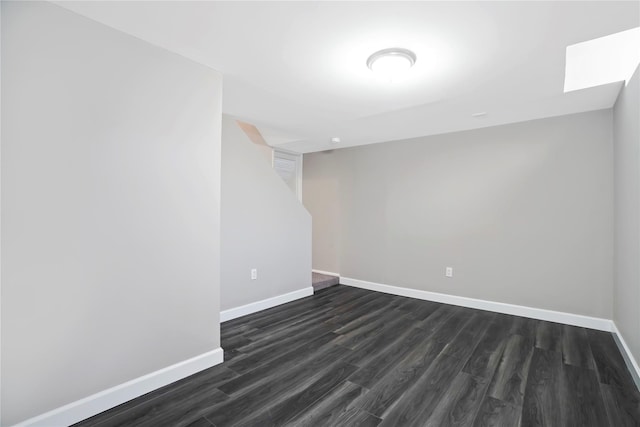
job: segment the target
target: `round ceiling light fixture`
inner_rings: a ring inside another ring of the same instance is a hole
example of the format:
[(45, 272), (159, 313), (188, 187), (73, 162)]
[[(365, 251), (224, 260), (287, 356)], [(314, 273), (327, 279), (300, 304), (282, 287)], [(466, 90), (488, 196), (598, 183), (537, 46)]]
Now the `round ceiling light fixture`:
[(391, 81), (404, 73), (412, 67), (416, 61), (416, 54), (410, 50), (402, 48), (388, 48), (376, 52), (369, 56), (367, 60), (367, 67), (380, 77)]

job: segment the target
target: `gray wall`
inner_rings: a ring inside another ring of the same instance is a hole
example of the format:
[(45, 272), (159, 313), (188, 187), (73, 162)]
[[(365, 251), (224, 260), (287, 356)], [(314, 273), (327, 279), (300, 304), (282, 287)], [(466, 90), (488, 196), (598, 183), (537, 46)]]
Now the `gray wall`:
[[(314, 220), (314, 268), (339, 272), (342, 276), (403, 287), (606, 318), (612, 317), (613, 245), (613, 185), (612, 112), (607, 110), (456, 133), (304, 155), (304, 201)], [(444, 275), (446, 265), (454, 267), (454, 278), (448, 279)]]
[(2, 2), (2, 316), (2, 425), (9, 425), (219, 347), (219, 223), (221, 80), (219, 73), (51, 4)]
[(639, 73), (637, 69), (627, 87), (623, 88), (615, 105), (613, 114), (615, 178), (615, 261), (614, 320), (628, 345), (636, 361), (640, 364), (640, 129), (640, 92)]
[(343, 194), (341, 190), (347, 189), (349, 174), (349, 153), (345, 150), (338, 152), (321, 152), (303, 155), (303, 177), (302, 192), (304, 205), (312, 216), (312, 251), (313, 267), (327, 272), (340, 273), (341, 269), (341, 244), (343, 207), (349, 206), (342, 199)]
[[(265, 159), (263, 148), (251, 142), (232, 117), (223, 115), (222, 128), (222, 250), (221, 309), (226, 310), (306, 288), (311, 287), (311, 217), (292, 192)], [(258, 269), (258, 280), (251, 280), (250, 271), (253, 267)]]

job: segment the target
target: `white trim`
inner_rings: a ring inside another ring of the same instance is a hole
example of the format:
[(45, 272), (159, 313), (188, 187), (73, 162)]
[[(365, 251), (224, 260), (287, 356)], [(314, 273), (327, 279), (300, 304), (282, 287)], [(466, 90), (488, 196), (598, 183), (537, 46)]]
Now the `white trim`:
[(298, 156), (298, 155), (302, 156), (304, 153), (288, 149), (282, 148), (278, 145), (269, 145), (272, 149), (277, 150), (284, 153), (293, 155)]
[(637, 388), (640, 390), (640, 367), (637, 362), (618, 328), (616, 324), (612, 320), (612, 330), (614, 338), (616, 342), (628, 368), (633, 378)]
[(152, 391), (223, 362), (223, 349), (219, 348), (183, 361), (137, 378), (71, 403), (22, 422), (18, 423), (13, 427), (24, 427), (67, 426), (78, 422)]
[(303, 200), (303, 163), (304, 165), (303, 158), (303, 154), (299, 153), (297, 163), (298, 161), (297, 182), (297, 193), (296, 195), (298, 199), (302, 206)]
[(314, 269), (312, 269), (312, 272), (331, 276), (335, 276), (339, 278), (340, 278), (340, 274), (338, 273)]
[(223, 311), (220, 314), (220, 322), (224, 322), (273, 307), (302, 298), (313, 295), (313, 287), (308, 287), (306, 288), (277, 296)]
[(275, 171), (275, 162), (276, 156), (281, 155), (288, 156), (292, 157), (296, 165), (295, 172), (296, 189), (295, 194), (299, 202), (302, 203), (302, 176), (303, 158), (301, 153), (296, 152), (279, 148), (276, 145), (272, 147), (272, 167)]
[(554, 322), (611, 332), (612, 328), (612, 321), (608, 319), (598, 318), (575, 314), (530, 307), (464, 297), (394, 286), (365, 281), (341, 276), (341, 284), (386, 293), (414, 298), (484, 310)]

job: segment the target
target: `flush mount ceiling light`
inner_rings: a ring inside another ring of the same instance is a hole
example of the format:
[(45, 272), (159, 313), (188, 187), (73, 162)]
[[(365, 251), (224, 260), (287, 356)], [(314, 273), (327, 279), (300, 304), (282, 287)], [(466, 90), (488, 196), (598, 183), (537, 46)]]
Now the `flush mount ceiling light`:
[(373, 53), (367, 60), (367, 67), (380, 77), (391, 81), (404, 73), (412, 67), (416, 61), (416, 57), (415, 53), (407, 49), (401, 48), (388, 48)]

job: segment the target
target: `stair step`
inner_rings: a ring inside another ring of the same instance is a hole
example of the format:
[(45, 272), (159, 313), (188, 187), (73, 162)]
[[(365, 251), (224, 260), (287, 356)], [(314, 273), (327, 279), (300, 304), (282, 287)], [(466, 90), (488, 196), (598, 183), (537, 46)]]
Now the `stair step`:
[(339, 284), (339, 276), (326, 275), (320, 273), (312, 272), (312, 285), (315, 292), (322, 289)]

